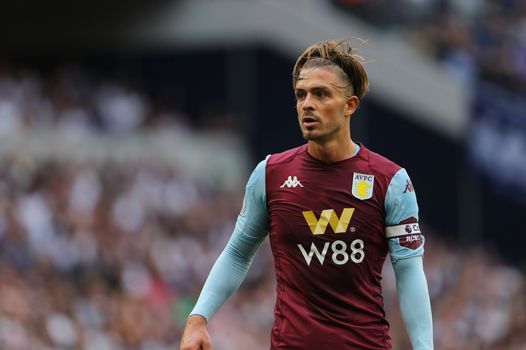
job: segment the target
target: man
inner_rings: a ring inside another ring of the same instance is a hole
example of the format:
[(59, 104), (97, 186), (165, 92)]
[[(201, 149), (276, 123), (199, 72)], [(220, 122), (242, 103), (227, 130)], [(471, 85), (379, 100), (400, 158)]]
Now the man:
[(307, 144), (266, 158), (256, 168), (248, 181), (243, 206), (231, 238), (212, 269), (196, 305), (187, 322), (181, 342), (181, 350), (211, 350), (211, 341), (206, 329), (206, 322), (239, 286), (259, 245), (268, 233), (274, 258), (277, 284), (277, 297), (270, 349), (320, 350), (392, 349), (384, 311), (380, 284), (382, 267), (388, 252), (393, 263), (402, 316), (414, 350), (433, 350), (431, 309), (422, 260), (424, 239), (418, 226), (418, 208), (414, 190), (406, 170), (351, 140), (350, 119), (368, 89), (368, 78), (361, 59), (348, 43), (329, 40), (311, 46), (298, 58), (293, 71), (293, 81), (299, 125)]

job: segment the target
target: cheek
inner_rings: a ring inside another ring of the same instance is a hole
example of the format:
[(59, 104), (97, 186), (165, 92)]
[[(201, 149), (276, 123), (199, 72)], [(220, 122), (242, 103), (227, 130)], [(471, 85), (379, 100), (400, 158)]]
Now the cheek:
[(326, 106), (323, 110), (323, 112), (326, 116), (332, 118), (330, 119), (334, 119), (338, 114), (338, 109), (333, 106)]
[(336, 104), (330, 107), (331, 111), (331, 114), (335, 116), (339, 116), (343, 115), (348, 112), (347, 111), (346, 104), (342, 103), (343, 104)]
[(302, 106), (301, 102), (296, 102), (296, 110), (298, 114), (299, 115), (300, 115), (302, 110)]

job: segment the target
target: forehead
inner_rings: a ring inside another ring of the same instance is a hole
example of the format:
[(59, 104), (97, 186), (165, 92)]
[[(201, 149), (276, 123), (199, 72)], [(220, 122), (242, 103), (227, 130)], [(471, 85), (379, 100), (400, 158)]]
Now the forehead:
[(342, 79), (340, 73), (337, 68), (328, 66), (324, 67), (316, 67), (303, 69), (300, 71), (298, 79), (296, 83), (296, 89), (306, 89), (313, 86), (322, 86), (330, 88), (341, 88), (346, 86)]

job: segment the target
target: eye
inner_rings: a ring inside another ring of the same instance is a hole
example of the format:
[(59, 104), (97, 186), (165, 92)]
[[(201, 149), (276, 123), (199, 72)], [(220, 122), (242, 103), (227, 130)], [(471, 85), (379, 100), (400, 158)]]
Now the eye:
[(318, 90), (316, 94), (320, 97), (327, 97), (329, 94), (324, 90)]
[(297, 100), (301, 100), (305, 98), (305, 92), (303, 91), (296, 91), (295, 95), (296, 99)]

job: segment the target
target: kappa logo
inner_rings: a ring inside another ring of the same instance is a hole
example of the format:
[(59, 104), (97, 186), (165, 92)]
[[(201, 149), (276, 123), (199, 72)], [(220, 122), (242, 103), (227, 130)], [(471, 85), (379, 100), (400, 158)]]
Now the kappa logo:
[(403, 193), (412, 192), (414, 191), (414, 189), (413, 185), (410, 180), (407, 180), (406, 184), (405, 189), (403, 192)]
[(297, 176), (288, 176), (287, 180), (279, 187), (282, 188), (286, 187), (291, 188), (295, 188), (299, 186), (302, 187), (304, 187), (301, 183), (297, 178)]

